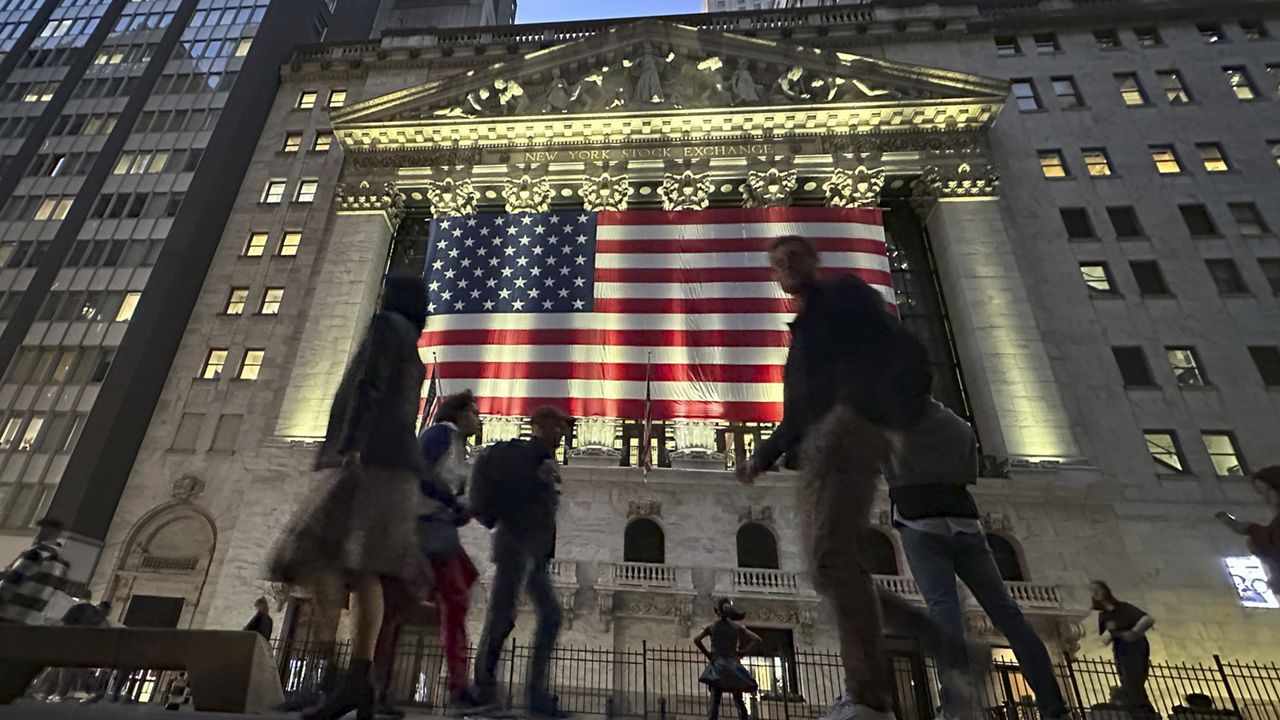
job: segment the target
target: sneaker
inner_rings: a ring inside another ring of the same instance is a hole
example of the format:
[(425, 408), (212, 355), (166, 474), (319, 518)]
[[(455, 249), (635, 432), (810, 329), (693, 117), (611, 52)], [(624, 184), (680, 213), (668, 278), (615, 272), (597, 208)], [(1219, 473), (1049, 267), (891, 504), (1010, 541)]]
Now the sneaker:
[(457, 716), (480, 715), (491, 712), (499, 708), (499, 704), (492, 694), (487, 698), (478, 693), (468, 689), (459, 693), (451, 694), (447, 702), (447, 714)]

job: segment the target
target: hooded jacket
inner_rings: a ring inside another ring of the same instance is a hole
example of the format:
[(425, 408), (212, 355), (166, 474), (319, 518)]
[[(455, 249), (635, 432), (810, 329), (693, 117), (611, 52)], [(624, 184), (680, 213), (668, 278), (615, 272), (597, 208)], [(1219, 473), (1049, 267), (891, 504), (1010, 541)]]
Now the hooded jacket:
[(363, 464), (415, 471), (422, 470), (423, 461), (415, 427), (419, 405), (419, 395), (426, 372), (418, 353), (417, 342), (425, 325), (427, 313), (427, 294), (422, 279), (415, 276), (387, 276), (381, 306), (344, 375), (332, 404), (326, 435), (316, 461), (316, 469), (339, 466), (347, 452), (359, 451)]

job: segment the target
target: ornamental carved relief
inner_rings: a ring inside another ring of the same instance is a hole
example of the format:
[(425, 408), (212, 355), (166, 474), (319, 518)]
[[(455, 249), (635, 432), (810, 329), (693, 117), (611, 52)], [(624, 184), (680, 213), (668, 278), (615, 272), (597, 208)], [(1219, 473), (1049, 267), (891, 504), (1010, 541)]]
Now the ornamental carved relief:
[[(692, 621), (694, 596), (668, 596), (625, 593), (610, 593), (610, 598), (607, 602), (608, 615), (666, 619), (672, 619), (684, 634), (689, 632)], [(606, 601), (601, 597), (601, 622), (610, 622), (605, 620)]]
[(502, 194), (506, 202), (506, 211), (510, 213), (534, 213), (547, 211), (553, 192), (546, 177), (534, 178), (527, 173), (517, 178), (511, 178), (505, 181)]
[(927, 166), (912, 188), (917, 197), (937, 199), (987, 197), (996, 197), (1000, 181), (998, 170), (994, 165), (976, 166), (966, 161), (953, 167)]
[(336, 211), (341, 214), (383, 213), (394, 231), (404, 216), (404, 196), (393, 182), (385, 182), (375, 186), (366, 180), (362, 180), (353, 188), (346, 183), (339, 182), (335, 190), (335, 201)]
[(814, 609), (807, 607), (781, 608), (776, 607), (752, 605), (744, 608), (751, 622), (788, 626), (793, 626), (799, 630), (802, 642), (809, 643), (813, 641), (816, 616)]
[(885, 171), (883, 167), (869, 168), (864, 164), (851, 169), (840, 167), (835, 168), (830, 179), (822, 185), (828, 204), (834, 207), (874, 207), (878, 202), (885, 180)]
[(640, 517), (662, 518), (662, 504), (660, 501), (648, 500), (646, 501), (630, 501), (628, 505), (627, 514), (627, 519), (629, 520)]
[(1063, 621), (1058, 623), (1057, 627), (1060, 650), (1067, 655), (1074, 658), (1080, 649), (1080, 643), (1087, 633), (1081, 623), (1068, 621)]
[(193, 474), (187, 473), (174, 480), (171, 487), (171, 497), (176, 500), (184, 502), (193, 502), (200, 496), (205, 488), (205, 482), (197, 476)]
[(634, 191), (626, 174), (612, 174), (606, 171), (598, 175), (585, 176), (580, 187), (580, 194), (583, 200), (584, 209), (591, 211), (618, 211), (625, 210)]
[(756, 522), (768, 524), (772, 524), (774, 520), (774, 510), (772, 506), (750, 506), (739, 514), (739, 523), (744, 524), (750, 522)]
[(434, 217), (444, 217), (474, 214), (479, 194), (468, 178), (442, 178), (444, 179), (427, 181), (425, 191)]
[(795, 170), (781, 170), (775, 166), (764, 170), (754, 170), (748, 171), (746, 180), (742, 187), (744, 199), (744, 207), (752, 208), (777, 207), (786, 204), (797, 183), (797, 174)]
[(678, 174), (666, 173), (658, 192), (662, 199), (663, 209), (667, 211), (692, 210), (705, 209), (709, 204), (711, 194), (716, 186), (707, 173), (697, 173), (687, 169)]

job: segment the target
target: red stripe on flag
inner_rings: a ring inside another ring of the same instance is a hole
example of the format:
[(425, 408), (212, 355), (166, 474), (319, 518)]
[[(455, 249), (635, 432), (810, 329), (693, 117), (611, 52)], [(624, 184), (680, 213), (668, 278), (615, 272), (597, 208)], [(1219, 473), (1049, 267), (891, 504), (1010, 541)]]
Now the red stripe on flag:
[[(665, 253), (761, 252), (767, 252), (777, 238), (742, 237), (738, 238), (678, 238), (626, 240), (620, 239), (599, 239), (596, 244), (596, 253), (632, 254)], [(884, 241), (864, 238), (847, 238), (816, 237), (809, 238), (820, 252), (856, 252), (884, 256), (886, 247)], [(680, 234), (680, 229), (675, 227), (673, 234)]]
[(728, 314), (791, 313), (796, 312), (796, 301), (792, 298), (597, 298), (593, 309), (598, 313), (700, 314), (713, 313)]
[(882, 225), (882, 211), (877, 208), (789, 207), (747, 209), (741, 208), (719, 208), (702, 210), (665, 212), (652, 210), (614, 211), (599, 212), (596, 225), (614, 226), (623, 225), (674, 225), (705, 224), (735, 224), (773, 222), (845, 222), (878, 225)]
[[(596, 282), (675, 283), (736, 282), (770, 282), (774, 280), (772, 270), (767, 267), (743, 267), (739, 268), (596, 268)], [(829, 278), (852, 274), (873, 285), (891, 286), (892, 280), (890, 272), (873, 269), (862, 269), (852, 270), (845, 268), (819, 267), (820, 277)]]
[(783, 330), (610, 330), (588, 329), (458, 329), (437, 331), (427, 330), (419, 339), (419, 347), (441, 347), (475, 345), (505, 346), (520, 345), (585, 345), (637, 347), (787, 347), (790, 343), (790, 332)]
[[(537, 408), (544, 405), (552, 405), (576, 417), (606, 417), (635, 419), (644, 417), (644, 399), (566, 398), (511, 398), (477, 397), (481, 415), (528, 416)], [(719, 420), (734, 422), (778, 422), (782, 415), (782, 402), (734, 402), (655, 400), (650, 404), (653, 419), (660, 420), (673, 418)]]
[[(478, 362), (453, 361), (439, 363), (440, 373), (448, 378), (520, 379), (537, 380), (568, 380), (573, 379), (619, 381), (645, 381), (647, 365), (636, 363), (538, 362)], [(650, 380), (656, 382), (782, 383), (782, 365), (677, 364), (651, 364)]]

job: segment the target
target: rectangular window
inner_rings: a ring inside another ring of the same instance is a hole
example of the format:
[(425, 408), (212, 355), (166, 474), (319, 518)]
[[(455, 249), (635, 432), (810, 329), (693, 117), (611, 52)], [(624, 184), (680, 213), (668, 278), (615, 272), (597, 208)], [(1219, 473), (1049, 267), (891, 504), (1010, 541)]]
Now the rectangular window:
[(306, 203), (313, 202), (318, 188), (318, 181), (314, 179), (304, 179), (299, 182), (295, 199), (298, 202), (302, 202)]
[(1227, 41), (1220, 27), (1217, 23), (1201, 23), (1197, 25), (1197, 29), (1203, 41), (1207, 44), (1218, 44)]
[(1188, 89), (1179, 70), (1165, 70), (1156, 72), (1167, 100), (1173, 105), (1187, 104), (1192, 100)]
[(264, 349), (247, 349), (244, 354), (237, 378), (241, 380), (256, 380), (259, 376), (265, 353)]
[(302, 132), (287, 132), (282, 147), (282, 152), (289, 153), (299, 152), (302, 141)]
[(1182, 173), (1183, 169), (1178, 158), (1175, 148), (1171, 145), (1150, 145), (1149, 148), (1152, 160), (1158, 173), (1164, 175), (1172, 175)]
[(1113, 170), (1106, 150), (1102, 148), (1087, 148), (1082, 150), (1083, 157), (1088, 174), (1093, 177), (1105, 177), (1113, 175)]
[(334, 136), (332, 132), (326, 131), (317, 131), (313, 142), (312, 151), (319, 152), (327, 152), (332, 146)]
[(1280, 296), (1280, 258), (1259, 258), (1258, 261), (1260, 268), (1269, 285), (1272, 295), (1276, 296)]
[(1121, 73), (1115, 75), (1122, 99), (1126, 106), (1142, 106), (1148, 104), (1148, 100), (1136, 73)]
[(1157, 385), (1146, 361), (1142, 348), (1138, 347), (1113, 347), (1112, 351), (1125, 387), (1148, 387)]
[(188, 413), (184, 412), (181, 417), (171, 445), (171, 449), (182, 451), (195, 451), (200, 428), (204, 415), (200, 413)]
[(1208, 385), (1207, 378), (1199, 361), (1196, 351), (1190, 347), (1166, 347), (1166, 356), (1179, 387), (1204, 387)]
[(1021, 50), (1017, 38), (1013, 36), (999, 36), (994, 38), (994, 41), (998, 56), (1005, 57), (1021, 55)]
[(1089, 289), (1091, 295), (1113, 295), (1117, 294), (1108, 269), (1106, 263), (1086, 262), (1081, 262), (1079, 266), (1081, 273), (1082, 279)]
[(1246, 236), (1252, 236), (1265, 235), (1270, 233), (1269, 227), (1256, 204), (1249, 202), (1239, 202), (1237, 203), (1228, 203), (1228, 207), (1241, 235)]
[(1274, 346), (1250, 346), (1248, 350), (1263, 383), (1268, 387), (1280, 387), (1280, 347)]
[(1245, 476), (1247, 472), (1243, 459), (1233, 434), (1229, 432), (1218, 432), (1204, 431), (1202, 435), (1206, 450), (1214, 467), (1216, 475), (1221, 477), (1232, 476)]
[(244, 287), (234, 287), (229, 290), (229, 295), (224, 308), (224, 315), (242, 315), (247, 301), (249, 290)]
[(1118, 239), (1132, 239), (1144, 237), (1144, 233), (1135, 209), (1131, 206), (1110, 206), (1105, 209)]
[(328, 101), (328, 108), (333, 109), (344, 107), (346, 103), (347, 93), (347, 89), (334, 89), (330, 91)]
[(1088, 210), (1081, 207), (1060, 208), (1060, 215), (1069, 239), (1094, 239), (1096, 236)]
[(1059, 77), (1051, 78), (1053, 90), (1058, 99), (1059, 106), (1066, 109), (1083, 107), (1085, 104), (1073, 77), (1067, 76)]
[(1038, 54), (1052, 54), (1060, 51), (1061, 49), (1058, 39), (1055, 33), (1039, 33), (1033, 35), (1033, 40)]
[(1032, 80), (1030, 79), (1019, 79), (1011, 81), (1012, 93), (1019, 110), (1025, 112), (1041, 110), (1042, 106)]
[(264, 315), (278, 315), (283, 298), (284, 292), (284, 288), (278, 287), (269, 287), (265, 290), (259, 310), (259, 314)]
[(296, 105), (296, 109), (307, 110), (314, 108), (317, 100), (317, 92), (310, 90), (303, 90), (299, 95)]
[(1168, 296), (1172, 294), (1156, 260), (1148, 261), (1130, 261), (1130, 267), (1140, 294), (1145, 297), (1153, 296), (1157, 297)]
[(209, 350), (200, 375), (202, 379), (215, 380), (220, 379), (227, 360), (228, 350), (224, 348), (215, 348)]
[(46, 197), (41, 201), (34, 214), (33, 219), (37, 221), (43, 221), (52, 219), (58, 204), (58, 198), (54, 197)]
[(1164, 44), (1162, 37), (1157, 27), (1152, 26), (1134, 28), (1134, 32), (1139, 46), (1143, 48), (1151, 48), (1163, 46)]
[(259, 257), (263, 255), (268, 241), (268, 233), (262, 232), (251, 232), (247, 239), (241, 254), (244, 257)]
[(1155, 462), (1159, 471), (1163, 472), (1184, 473), (1186, 465), (1175, 433), (1170, 430), (1144, 430), (1144, 437), (1148, 453)]
[(1259, 20), (1241, 20), (1239, 24), (1246, 39), (1250, 41), (1262, 40), (1270, 37), (1269, 31), (1263, 21)]
[(1268, 148), (1275, 164), (1280, 169), (1280, 140), (1270, 140), (1268, 143)]
[(1215, 237), (1219, 234), (1211, 215), (1205, 206), (1200, 204), (1179, 205), (1179, 211), (1192, 237)]
[(261, 202), (265, 204), (273, 204), (280, 203), (283, 199), (286, 188), (286, 181), (279, 179), (268, 180), (262, 195)]
[(243, 420), (243, 414), (224, 414), (219, 417), (215, 430), (211, 450), (220, 451), (231, 451), (235, 449)]
[(1094, 38), (1099, 49), (1113, 49), (1121, 47), (1120, 37), (1115, 29), (1103, 29), (1093, 31)]
[(46, 419), (44, 414), (37, 413), (32, 416), (20, 439), (17, 450), (22, 451), (30, 451), (37, 442)]
[(1202, 143), (1196, 145), (1203, 166), (1206, 172), (1215, 173), (1228, 172), (1230, 169), (1230, 164), (1221, 145), (1214, 143)]
[(281, 243), (278, 250), (278, 255), (284, 257), (292, 257), (297, 255), (300, 246), (302, 235), (301, 231), (285, 231), (283, 235)]
[(1062, 178), (1066, 178), (1070, 174), (1062, 153), (1060, 150), (1039, 150), (1038, 155), (1041, 169), (1043, 177), (1051, 179)]
[(141, 296), (141, 291), (130, 291), (123, 294), (120, 306), (117, 311), (115, 317), (115, 322), (127, 322), (131, 320), (135, 312)]
[(1234, 260), (1227, 258), (1219, 259), (1205, 259), (1205, 265), (1220, 295), (1241, 295), (1248, 294), (1248, 288)]
[(254, 39), (250, 38), (241, 38), (237, 43), (234, 52), (234, 57), (243, 57), (247, 55)]
[(1223, 70), (1229, 86), (1239, 101), (1251, 101), (1257, 99), (1257, 92), (1245, 67), (1224, 67)]

